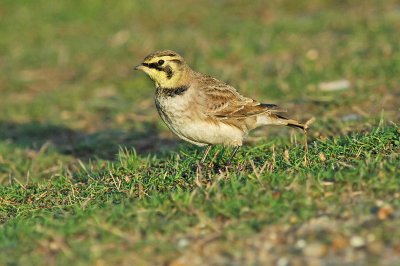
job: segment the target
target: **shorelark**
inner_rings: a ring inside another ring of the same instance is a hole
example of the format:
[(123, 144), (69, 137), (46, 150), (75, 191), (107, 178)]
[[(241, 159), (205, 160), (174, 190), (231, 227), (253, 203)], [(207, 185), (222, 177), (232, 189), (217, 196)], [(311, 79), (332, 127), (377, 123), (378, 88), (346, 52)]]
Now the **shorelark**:
[(169, 128), (180, 138), (198, 146), (207, 146), (201, 161), (203, 164), (212, 145), (219, 144), (235, 147), (227, 163), (228, 165), (250, 131), (258, 127), (266, 125), (281, 125), (300, 128), (305, 131), (306, 125), (280, 115), (283, 111), (273, 104), (265, 104), (243, 96), (237, 92), (235, 88), (210, 76), (193, 71), (179, 54), (170, 50), (155, 51), (144, 58), (143, 62), (134, 69), (144, 71), (155, 83), (156, 88), (155, 97), (155, 103), (160, 116)]

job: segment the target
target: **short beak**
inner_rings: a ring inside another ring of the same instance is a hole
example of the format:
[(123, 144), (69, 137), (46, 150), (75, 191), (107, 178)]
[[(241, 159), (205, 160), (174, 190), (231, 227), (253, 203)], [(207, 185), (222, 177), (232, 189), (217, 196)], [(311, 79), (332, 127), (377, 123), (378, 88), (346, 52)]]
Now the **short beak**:
[(144, 66), (140, 64), (140, 65), (135, 66), (134, 69), (135, 70), (141, 70), (145, 67)]

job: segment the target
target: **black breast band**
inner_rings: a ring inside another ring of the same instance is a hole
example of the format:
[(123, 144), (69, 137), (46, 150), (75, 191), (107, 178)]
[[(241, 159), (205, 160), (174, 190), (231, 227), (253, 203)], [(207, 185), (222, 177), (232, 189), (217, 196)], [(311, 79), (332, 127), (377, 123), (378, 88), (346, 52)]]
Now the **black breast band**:
[(179, 86), (181, 87), (171, 88), (157, 88), (157, 94), (161, 96), (168, 97), (173, 97), (177, 96), (182, 95), (188, 90), (189, 86)]

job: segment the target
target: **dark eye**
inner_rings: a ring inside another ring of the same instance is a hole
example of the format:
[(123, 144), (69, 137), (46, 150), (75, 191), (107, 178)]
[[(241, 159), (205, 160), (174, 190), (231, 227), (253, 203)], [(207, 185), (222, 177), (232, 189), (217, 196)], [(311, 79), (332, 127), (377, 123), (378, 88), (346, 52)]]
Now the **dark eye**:
[(158, 63), (159, 67), (160, 66), (164, 64), (164, 60), (159, 60)]

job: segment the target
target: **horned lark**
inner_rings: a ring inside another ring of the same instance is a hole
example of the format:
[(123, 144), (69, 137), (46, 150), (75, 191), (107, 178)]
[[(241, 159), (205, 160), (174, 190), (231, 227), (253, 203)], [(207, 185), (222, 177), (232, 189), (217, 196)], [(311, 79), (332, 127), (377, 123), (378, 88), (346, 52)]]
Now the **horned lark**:
[(241, 95), (231, 86), (212, 77), (193, 71), (179, 54), (170, 50), (155, 51), (144, 58), (143, 62), (134, 69), (144, 71), (155, 83), (156, 88), (155, 97), (155, 104), (162, 119), (171, 130), (179, 137), (184, 140), (199, 146), (208, 146), (201, 160), (203, 164), (212, 144), (222, 144), (235, 147), (227, 164), (230, 164), (231, 160), (250, 131), (258, 127), (266, 125), (281, 125), (295, 127), (306, 130), (306, 126), (294, 120), (288, 119), (279, 114), (283, 111), (273, 104), (264, 104)]

